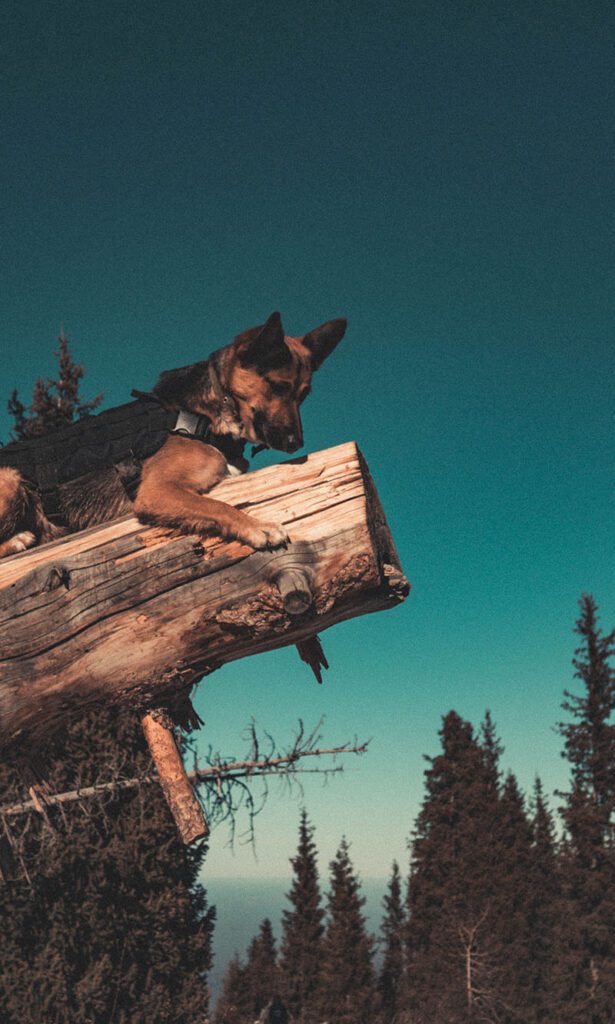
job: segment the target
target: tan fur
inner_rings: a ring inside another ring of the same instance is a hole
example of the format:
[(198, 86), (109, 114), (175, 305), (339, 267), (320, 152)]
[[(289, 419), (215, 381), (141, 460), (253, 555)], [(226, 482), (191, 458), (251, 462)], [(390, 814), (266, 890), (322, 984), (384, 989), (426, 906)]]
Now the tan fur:
[(62, 533), (48, 521), (45, 515), (37, 492), (27, 485), (17, 470), (3, 466), (0, 470), (0, 558), (22, 551), (38, 543), (50, 540)]
[[(299, 447), (302, 441), (302, 429), (298, 407), (309, 393), (311, 377), (307, 352), (300, 344), (298, 339), (286, 338), (287, 345), (296, 351), (297, 359), (288, 367), (272, 370), (263, 377), (255, 369), (243, 367), (235, 356), (228, 375), (229, 389), (237, 401), (243, 423), (247, 428), (246, 432), (250, 441), (260, 440), (253, 425), (253, 412), (255, 408), (263, 413), (273, 428), (296, 435)], [(277, 393), (284, 388), (284, 394)]]
[(229, 475), (227, 462), (217, 448), (173, 435), (159, 451), (144, 464), (141, 482), (135, 503), (135, 512), (142, 521), (182, 528), (201, 534), (213, 532), (225, 538), (233, 538), (257, 549), (279, 546), (289, 541), (286, 532), (275, 524), (259, 522), (242, 512), (217, 500), (206, 497), (203, 494)]
[(10, 468), (0, 468), (0, 523), (5, 524), (9, 526), (18, 508), (21, 487), (22, 483), (20, 474), (17, 470)]

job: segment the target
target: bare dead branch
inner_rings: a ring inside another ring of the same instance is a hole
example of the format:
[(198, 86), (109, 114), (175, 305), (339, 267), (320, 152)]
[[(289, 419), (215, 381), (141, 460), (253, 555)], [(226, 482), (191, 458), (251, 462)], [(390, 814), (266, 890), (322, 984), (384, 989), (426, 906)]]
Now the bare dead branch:
[[(327, 774), (339, 772), (342, 767), (290, 770), (297, 760), (308, 757), (336, 756), (344, 754), (361, 754), (366, 752), (368, 743), (350, 746), (346, 745), (308, 750), (294, 750), (287, 754), (276, 757), (269, 756), (259, 760), (252, 757), (248, 760), (222, 761), (187, 773), (189, 779), (195, 785), (206, 783), (215, 786), (219, 794), (222, 780), (232, 783), (251, 778), (282, 777), (297, 773), (306, 774), (310, 773)], [(47, 807), (81, 801), (106, 793), (115, 793), (159, 782), (158, 776), (153, 773), (125, 779), (119, 778), (106, 782), (61, 793), (46, 795), (42, 806), (39, 793), (36, 798), (6, 806), (0, 808), (0, 819), (5, 820), (35, 811), (41, 813)]]

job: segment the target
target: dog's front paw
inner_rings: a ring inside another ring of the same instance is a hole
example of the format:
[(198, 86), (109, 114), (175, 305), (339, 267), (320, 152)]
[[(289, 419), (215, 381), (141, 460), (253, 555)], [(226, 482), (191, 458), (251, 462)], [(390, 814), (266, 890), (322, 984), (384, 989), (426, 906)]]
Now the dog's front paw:
[(245, 538), (241, 538), (252, 547), (256, 550), (272, 550), (278, 548), (287, 546), (290, 541), (288, 534), (284, 528), (278, 524), (261, 522), (255, 521), (254, 529), (251, 529)]
[(7, 553), (16, 553), (24, 551), (36, 545), (36, 537), (31, 531), (23, 531), (13, 536), (7, 543)]

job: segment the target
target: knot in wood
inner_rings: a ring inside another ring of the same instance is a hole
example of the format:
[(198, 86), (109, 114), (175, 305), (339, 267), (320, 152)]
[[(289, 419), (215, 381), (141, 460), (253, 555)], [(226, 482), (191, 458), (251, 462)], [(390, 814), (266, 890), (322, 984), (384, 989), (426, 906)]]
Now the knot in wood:
[(43, 587), (43, 592), (50, 592), (56, 590), (63, 585), (67, 590), (70, 589), (71, 573), (67, 566), (61, 565), (57, 565), (50, 569)]

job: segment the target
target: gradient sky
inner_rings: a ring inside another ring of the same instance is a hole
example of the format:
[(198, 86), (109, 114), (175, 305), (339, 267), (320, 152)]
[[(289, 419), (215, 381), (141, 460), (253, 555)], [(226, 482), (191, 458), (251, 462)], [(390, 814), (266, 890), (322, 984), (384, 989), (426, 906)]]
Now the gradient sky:
[[(305, 797), (326, 862), (345, 831), (362, 875), (385, 875), (394, 856), (407, 863), (406, 841), (422, 794), (423, 753), (436, 753), (440, 718), (451, 706), (477, 724), (489, 706), (506, 748), (504, 762), (528, 789), (539, 771), (549, 792), (566, 782), (554, 727), (564, 686), (570, 686), (577, 597), (588, 589), (600, 604), (605, 627), (615, 620), (613, 537), (613, 38), (615, 7), (606, 3), (356, 2), (86, 2), (20, 2), (3, 6), (2, 90), (1, 392), (29, 394), (35, 375), (53, 372), (53, 347), (61, 320), (87, 373), (86, 394), (105, 391), (105, 407), (127, 400), (131, 387), (149, 388), (160, 370), (199, 359), (280, 308), (288, 333), (298, 334), (333, 316), (348, 316), (348, 336), (320, 373), (303, 415), (307, 447), (316, 449), (356, 438), (368, 459), (413, 590), (404, 607), (337, 626), (323, 636), (332, 669), (319, 689), (291, 648), (227, 666), (200, 687), (197, 705), (207, 724), (202, 741), (230, 754), (242, 752), (241, 730), (252, 715), (282, 742), (300, 715), (310, 724), (325, 714), (327, 742), (374, 736), (369, 754), (326, 788), (308, 776)], [(295, 843), (300, 801), (274, 795), (259, 820), (257, 860), (245, 849), (229, 854), (222, 829), (214, 835), (206, 870), (214, 877), (283, 875)], [(8, 437), (9, 421), (1, 411), (0, 436)]]

